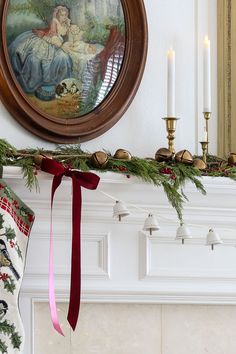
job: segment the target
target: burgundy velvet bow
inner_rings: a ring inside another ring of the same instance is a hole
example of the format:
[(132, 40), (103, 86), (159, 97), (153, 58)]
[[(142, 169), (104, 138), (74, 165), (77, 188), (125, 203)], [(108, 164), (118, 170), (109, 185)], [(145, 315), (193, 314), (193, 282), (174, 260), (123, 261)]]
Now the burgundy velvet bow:
[(87, 172), (82, 172), (66, 167), (54, 160), (46, 158), (43, 158), (41, 166), (41, 170), (54, 175), (51, 192), (51, 209), (53, 206), (54, 193), (61, 183), (63, 175), (72, 178), (73, 191), (72, 202), (72, 248), (71, 271), (70, 301), (69, 306), (68, 316), (67, 318), (73, 330), (75, 330), (79, 314), (81, 290), (81, 239), (80, 235), (81, 217), (81, 208), (82, 204), (81, 191), (81, 187), (92, 190), (97, 188), (100, 178), (95, 174)]

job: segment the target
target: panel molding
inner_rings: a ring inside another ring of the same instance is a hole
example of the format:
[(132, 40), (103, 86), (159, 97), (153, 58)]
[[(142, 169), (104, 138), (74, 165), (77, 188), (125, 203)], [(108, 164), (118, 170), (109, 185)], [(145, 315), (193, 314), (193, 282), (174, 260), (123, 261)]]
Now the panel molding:
[[(163, 279), (177, 285), (179, 288), (188, 289), (197, 282), (199, 283), (201, 291), (204, 293), (206, 286), (210, 283), (216, 288), (221, 284), (226, 285), (227, 282), (236, 292), (236, 271), (228, 270), (222, 271), (220, 268), (212, 270), (207, 269), (201, 270), (195, 268), (188, 269), (174, 268), (164, 268), (162, 267), (158, 268), (152, 267), (152, 259), (151, 254), (153, 245), (166, 244), (170, 244), (170, 238), (166, 240), (162, 238), (154, 236), (149, 236), (143, 232), (139, 232), (140, 244), (139, 254), (140, 264), (140, 279), (152, 281), (156, 280), (160, 281)], [(200, 244), (205, 247), (202, 238), (198, 238), (200, 239), (188, 240), (184, 246), (179, 244), (179, 241), (175, 241), (176, 245), (182, 247), (186, 247), (189, 245)], [(230, 245), (234, 245), (232, 238), (225, 246)], [(183, 283), (187, 281), (187, 284)], [(222, 247), (223, 245), (217, 246)]]

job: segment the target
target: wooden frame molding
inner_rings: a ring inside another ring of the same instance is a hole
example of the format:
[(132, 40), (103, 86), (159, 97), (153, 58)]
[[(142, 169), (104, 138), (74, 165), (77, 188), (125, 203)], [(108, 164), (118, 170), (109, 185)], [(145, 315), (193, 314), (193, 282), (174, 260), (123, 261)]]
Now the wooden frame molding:
[(236, 152), (236, 141), (235, 137), (236, 127), (236, 101), (234, 98), (236, 94), (236, 15), (236, 5), (235, 1), (229, 0), (218, 0), (218, 110), (219, 114), (218, 131), (218, 152), (220, 156), (226, 156), (230, 152)]
[(87, 141), (92, 139), (102, 134), (112, 127), (122, 116), (128, 108), (134, 97), (141, 81), (146, 61), (148, 40), (147, 22), (145, 9), (143, 0), (129, 1), (131, 0), (121, 0), (125, 19), (126, 29), (125, 52), (121, 69), (118, 77), (111, 91), (105, 99), (92, 111), (82, 116), (71, 119), (66, 118), (58, 119), (38, 110), (29, 103), (15, 78), (12, 72), (7, 52), (6, 39), (6, 21), (7, 11), (10, 0), (2, 0), (0, 4), (0, 15), (1, 27), (0, 34), (0, 98), (10, 113), (21, 125), (34, 134), (46, 140), (58, 143), (73, 143)]

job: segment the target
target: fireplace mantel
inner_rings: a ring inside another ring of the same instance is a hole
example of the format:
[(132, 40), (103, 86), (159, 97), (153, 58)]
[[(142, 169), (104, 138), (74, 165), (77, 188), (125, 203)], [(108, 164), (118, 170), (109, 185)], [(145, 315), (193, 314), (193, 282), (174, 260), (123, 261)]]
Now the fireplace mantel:
[[(193, 238), (184, 245), (174, 239), (178, 224), (176, 213), (169, 204), (162, 189), (132, 178), (112, 173), (100, 173), (101, 180), (98, 190), (94, 191), (83, 190), (82, 233), (83, 260), (82, 265), (82, 300), (88, 302), (128, 302), (151, 303), (175, 303), (236, 304), (236, 183), (228, 178), (218, 178), (205, 177), (201, 179), (208, 194), (204, 196), (190, 184), (186, 185), (185, 192), (189, 199), (185, 204), (184, 219), (191, 227)], [(5, 167), (3, 177), (14, 190), (36, 213), (36, 219), (30, 238), (26, 269), (21, 294), (21, 307), (27, 334), (31, 336), (32, 326), (32, 314), (33, 304), (37, 301), (47, 301), (48, 281), (48, 259), (51, 176), (40, 172), (38, 176), (40, 187), (40, 193), (27, 191), (20, 168)], [(71, 180), (65, 178), (56, 195), (54, 208), (55, 262), (55, 271), (57, 295), (59, 301), (67, 301), (69, 292), (71, 232)], [(120, 222), (112, 218), (114, 200), (105, 196), (102, 191), (128, 203), (131, 214)], [(142, 231), (144, 221), (149, 211), (153, 211), (159, 220), (161, 229), (150, 236)], [(210, 227), (218, 231), (224, 242), (213, 251), (205, 245), (206, 235)], [(29, 346), (27, 354), (32, 352)]]

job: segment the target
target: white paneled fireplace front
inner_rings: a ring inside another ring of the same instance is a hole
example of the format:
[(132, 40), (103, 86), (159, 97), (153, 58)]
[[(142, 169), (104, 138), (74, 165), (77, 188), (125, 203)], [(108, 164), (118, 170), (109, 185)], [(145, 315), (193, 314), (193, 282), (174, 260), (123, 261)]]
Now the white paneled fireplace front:
[[(194, 305), (198, 305), (199, 312), (208, 316), (211, 311), (206, 305), (210, 305), (218, 311), (216, 305), (230, 305), (235, 313), (236, 297), (236, 251), (235, 247), (236, 213), (236, 183), (226, 178), (201, 178), (207, 191), (207, 196), (203, 196), (190, 184), (184, 189), (190, 201), (185, 204), (184, 218), (191, 228), (193, 238), (182, 245), (180, 241), (174, 240), (178, 223), (175, 213), (169, 205), (162, 189), (147, 184), (136, 179), (109, 173), (101, 174), (101, 180), (98, 190), (94, 191), (83, 190), (82, 231), (82, 304), (81, 326), (84, 336), (80, 338), (80, 342), (85, 340), (88, 334), (88, 319), (93, 322), (93, 316), (105, 316), (104, 311), (111, 315), (110, 320), (104, 319), (111, 327), (111, 319), (118, 318), (123, 324), (125, 310), (131, 320), (130, 327), (136, 322), (138, 334), (139, 321), (146, 318), (150, 327), (155, 322), (156, 340), (161, 342), (158, 351), (136, 349), (135, 337), (132, 333), (132, 346), (126, 351), (122, 349), (110, 351), (111, 354), (135, 354), (174, 353), (163, 349), (161, 343), (162, 339), (158, 337), (158, 327), (162, 331), (165, 324), (163, 318), (173, 311), (179, 320), (191, 309), (197, 317)], [(38, 352), (42, 315), (49, 326), (44, 328), (51, 328), (48, 305), (48, 277), (50, 198), (51, 178), (41, 172), (39, 176), (40, 193), (30, 192), (25, 187), (20, 170), (16, 168), (5, 168), (3, 177), (12, 188), (36, 213), (36, 220), (30, 238), (24, 279), (20, 297), (21, 310), (27, 338), (24, 354), (54, 354), (52, 348), (46, 352)], [(70, 280), (71, 228), (71, 181), (65, 178), (56, 195), (53, 213), (56, 291), (61, 320), (65, 323)], [(101, 192), (113, 195), (115, 199), (125, 201), (129, 206), (131, 214), (120, 222), (112, 217), (112, 210), (114, 202)], [(57, 354), (64, 348), (64, 353), (80, 353), (75, 348), (72, 334), (64, 323), (67, 339), (59, 339), (50, 341), (58, 344)], [(157, 216), (161, 229), (151, 235), (142, 231), (147, 212), (152, 212)], [(213, 251), (205, 245), (207, 232), (211, 227), (215, 228), (225, 242)], [(99, 344), (90, 347), (90, 351), (82, 353), (107, 354), (110, 343), (106, 342), (107, 346), (102, 353)], [(135, 315), (133, 311), (138, 311), (139, 315)], [(96, 329), (91, 321), (91, 328)], [(226, 315), (225, 322), (230, 321)], [(104, 337), (107, 332), (104, 326)]]

